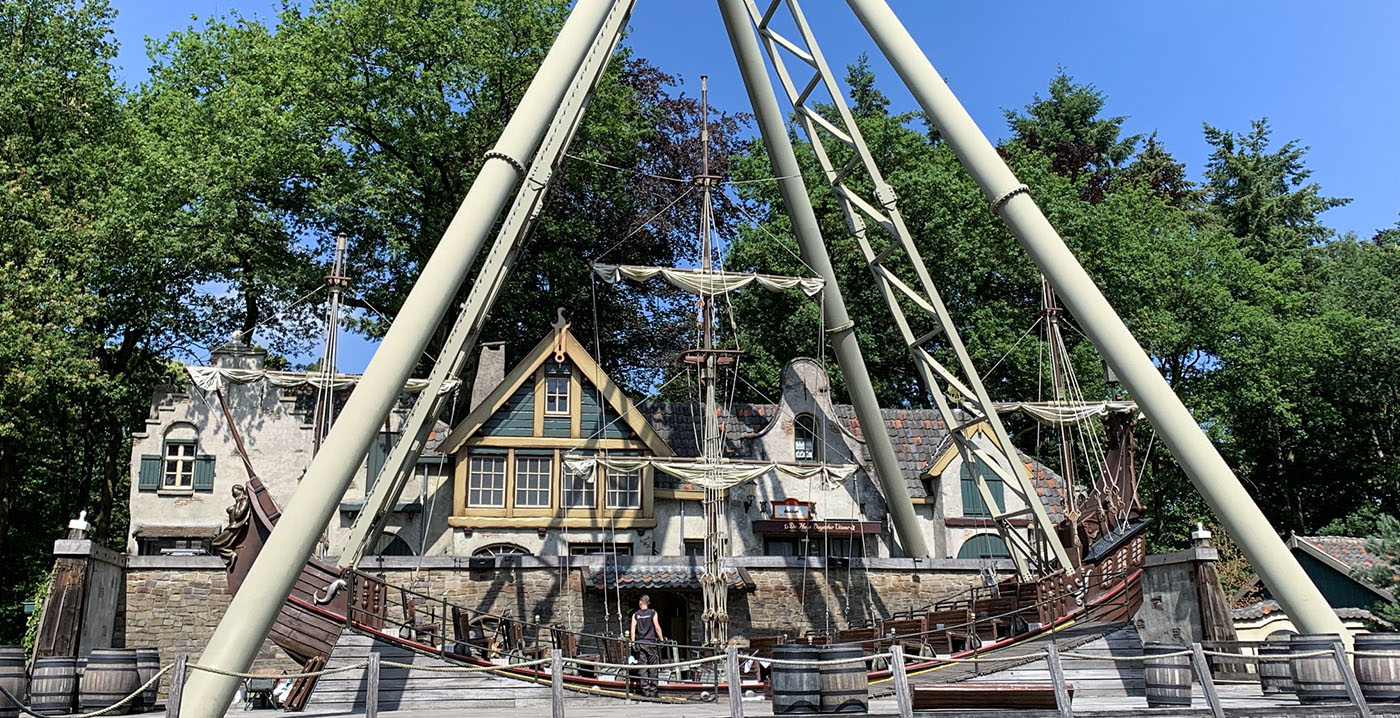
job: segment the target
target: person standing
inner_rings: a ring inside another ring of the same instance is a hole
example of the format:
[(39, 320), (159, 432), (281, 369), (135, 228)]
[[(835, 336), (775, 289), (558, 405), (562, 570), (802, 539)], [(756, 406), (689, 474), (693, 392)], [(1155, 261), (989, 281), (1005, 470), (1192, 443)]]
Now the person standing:
[[(649, 666), (659, 663), (660, 651), (660, 643), (663, 639), (659, 618), (656, 611), (650, 608), (649, 595), (643, 594), (638, 601), (638, 610), (632, 614), (629, 635), (634, 645), (634, 649), (639, 662)], [(641, 669), (641, 690), (644, 697), (657, 697), (658, 693), (656, 668)]]

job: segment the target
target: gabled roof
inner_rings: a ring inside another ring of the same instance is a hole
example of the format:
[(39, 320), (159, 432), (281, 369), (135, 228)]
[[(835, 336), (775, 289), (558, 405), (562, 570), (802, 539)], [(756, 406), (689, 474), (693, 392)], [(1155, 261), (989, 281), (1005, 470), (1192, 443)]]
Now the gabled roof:
[(1291, 549), (1300, 550), (1341, 573), (1351, 578), (1386, 600), (1395, 600), (1392, 593), (1375, 585), (1365, 578), (1358, 576), (1355, 572), (1386, 565), (1382, 559), (1366, 549), (1366, 539), (1357, 537), (1321, 536), (1299, 536), (1295, 534), (1287, 542)]
[(440, 451), (453, 454), (495, 414), (518, 388), (534, 375), (535, 371), (548, 360), (560, 355), (567, 356), (579, 370), (580, 374), (598, 389), (604, 402), (619, 415), (620, 421), (632, 429), (656, 456), (672, 456), (676, 454), (651, 425), (619, 386), (614, 382), (570, 332), (567, 324), (562, 324), (538, 343), (440, 444)]
[[(939, 412), (932, 409), (881, 409), (882, 415), (911, 497), (924, 497), (928, 495), (922, 476), (926, 467), (952, 447)], [(770, 424), (779, 412), (776, 404), (738, 403), (720, 408), (719, 422), (724, 436), (725, 457), (737, 459), (767, 459), (761, 454), (761, 443), (755, 440)], [(639, 405), (646, 417), (679, 456), (698, 457), (702, 412), (698, 403), (648, 401)], [(1053, 522), (1062, 519), (1066, 494), (1065, 482), (1055, 473), (1022, 453), (1021, 459), (1028, 463), (1039, 495)], [(843, 424), (842, 430), (858, 440), (857, 460), (863, 467), (871, 466), (871, 460), (863, 439), (863, 434), (852, 405), (834, 404), (835, 419)]]

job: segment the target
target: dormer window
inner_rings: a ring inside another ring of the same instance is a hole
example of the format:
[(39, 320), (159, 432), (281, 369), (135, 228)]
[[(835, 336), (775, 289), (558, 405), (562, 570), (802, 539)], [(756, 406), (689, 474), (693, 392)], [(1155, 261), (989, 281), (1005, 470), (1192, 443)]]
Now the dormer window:
[(815, 416), (809, 414), (798, 414), (794, 420), (794, 457), (797, 462), (821, 462), (821, 449)]

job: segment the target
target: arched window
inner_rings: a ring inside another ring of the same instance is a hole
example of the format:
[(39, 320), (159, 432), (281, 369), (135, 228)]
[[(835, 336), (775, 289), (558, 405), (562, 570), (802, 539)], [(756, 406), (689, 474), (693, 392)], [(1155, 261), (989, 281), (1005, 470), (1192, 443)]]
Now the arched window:
[(473, 557), (523, 556), (531, 555), (529, 551), (522, 547), (514, 544), (506, 543), (495, 543), (479, 548), (472, 553)]
[(822, 461), (821, 443), (815, 417), (811, 414), (804, 413), (796, 416), (794, 420), (794, 453), (796, 461), (815, 462)]
[(992, 514), (978, 489), (973, 467), (980, 472), (1000, 512), (1005, 510), (1005, 489), (1003, 480), (979, 459), (975, 459), (971, 462), (963, 461), (961, 468), (961, 491), (964, 517), (990, 517)]
[(380, 536), (373, 555), (380, 556), (412, 556), (416, 555), (411, 546), (403, 539), (397, 535), (386, 532)]
[(1005, 543), (999, 535), (993, 534), (978, 534), (970, 538), (962, 544), (957, 557), (961, 559), (995, 559), (1010, 558), (1010, 553)]

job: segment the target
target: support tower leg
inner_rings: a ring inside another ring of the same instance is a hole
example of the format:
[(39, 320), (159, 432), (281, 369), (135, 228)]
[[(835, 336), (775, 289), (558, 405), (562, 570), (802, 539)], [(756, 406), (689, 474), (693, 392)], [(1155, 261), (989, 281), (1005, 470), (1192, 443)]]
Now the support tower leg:
[(847, 0), (939, 132), (977, 182), (992, 205), (1062, 299), (1157, 430), (1185, 472), (1229, 531), (1284, 609), (1306, 633), (1338, 633), (1349, 641), (1348, 632), (1205, 434), (1047, 219), (983, 134), (884, 0)]
[(758, 42), (750, 27), (744, 0), (719, 0), (719, 6), (765, 146), (801, 251), (802, 259), (825, 280), (824, 319), (830, 335), (833, 351), (845, 379), (849, 393), (901, 544), (906, 555), (926, 558), (929, 553), (919, 519), (915, 514), (903, 473), (900, 468), (850, 319), (788, 133), (774, 90), (769, 80)]
[[(460, 286), (499, 215), (532, 159), (573, 78), (587, 55), (616, 0), (579, 0), (448, 228), (344, 408), (279, 521), (201, 655), (199, 664), (228, 671), (247, 671), (270, 630), (299, 573), (337, 507), (377, 431)], [(216, 718), (224, 714), (240, 682), (235, 677), (195, 670), (186, 686), (181, 718)]]

